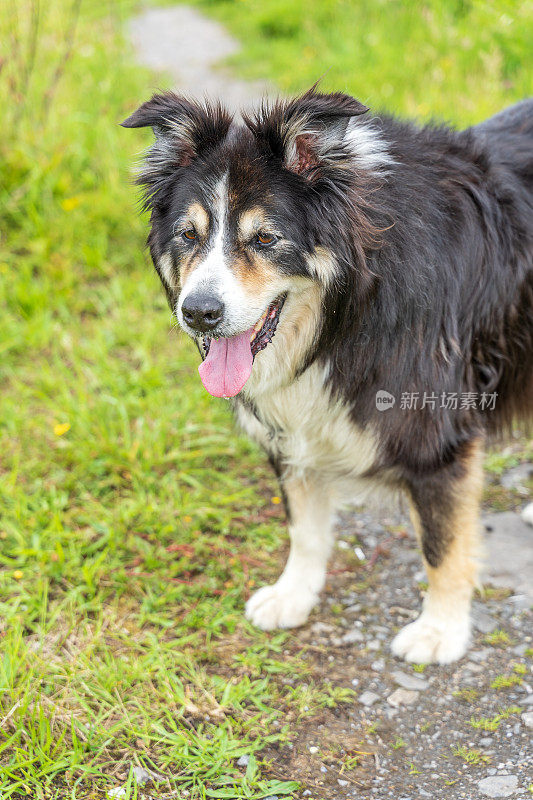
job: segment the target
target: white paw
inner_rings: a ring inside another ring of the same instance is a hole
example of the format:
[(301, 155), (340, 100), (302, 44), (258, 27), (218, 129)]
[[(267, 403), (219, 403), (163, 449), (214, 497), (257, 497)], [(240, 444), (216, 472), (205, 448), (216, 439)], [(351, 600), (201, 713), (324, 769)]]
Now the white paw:
[(393, 654), (410, 662), (448, 664), (461, 658), (466, 651), (470, 637), (470, 621), (468, 615), (457, 619), (442, 620), (424, 611), (416, 621), (404, 627), (393, 640), (391, 647)]
[(306, 622), (311, 610), (318, 600), (318, 596), (309, 590), (289, 585), (284, 585), (280, 581), (273, 585), (263, 587), (253, 594), (246, 604), (245, 615), (253, 624), (264, 630), (271, 630), (277, 628), (288, 628), (300, 626)]

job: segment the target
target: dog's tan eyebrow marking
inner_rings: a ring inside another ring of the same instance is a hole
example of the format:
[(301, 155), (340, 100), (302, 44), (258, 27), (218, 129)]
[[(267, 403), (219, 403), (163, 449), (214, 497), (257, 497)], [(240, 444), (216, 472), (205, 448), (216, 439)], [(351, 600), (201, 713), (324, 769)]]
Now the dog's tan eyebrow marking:
[(243, 240), (249, 239), (264, 227), (268, 227), (268, 221), (265, 213), (263, 209), (259, 207), (255, 207), (244, 212), (240, 217), (238, 221), (238, 225), (239, 237)]
[(197, 232), (202, 236), (206, 236), (209, 229), (209, 217), (207, 212), (198, 202), (194, 202), (189, 207), (184, 218), (194, 225)]

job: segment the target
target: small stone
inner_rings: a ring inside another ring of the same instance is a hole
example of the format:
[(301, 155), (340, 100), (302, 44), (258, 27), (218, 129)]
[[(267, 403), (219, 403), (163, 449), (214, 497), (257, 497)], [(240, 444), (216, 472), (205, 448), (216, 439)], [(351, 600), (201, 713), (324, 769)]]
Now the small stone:
[(523, 723), (529, 728), (533, 728), (533, 711), (524, 712), (521, 716)]
[(465, 671), (469, 671), (469, 672), (477, 674), (484, 671), (484, 669), (483, 665), (471, 662), (467, 662), (464, 666)]
[[(531, 598), (524, 594), (515, 594), (508, 598), (508, 602), (512, 605), (515, 611), (522, 611), (529, 610), (532, 604)], [(521, 649), (525, 651), (529, 646), (525, 643), (524, 643), (514, 648), (513, 653)]]
[(472, 617), (473, 627), (478, 631), (484, 634), (487, 634), (495, 630), (498, 626), (498, 621), (493, 617), (481, 610), (477, 610), (473, 612)]
[(416, 701), (419, 696), (418, 692), (401, 688), (398, 688), (387, 698), (387, 702), (392, 706), (396, 708), (402, 705), (409, 705)]
[(249, 755), (245, 754), (239, 758), (237, 762), (237, 766), (243, 767), (247, 767), (249, 762)]
[(380, 700), (380, 696), (374, 692), (367, 690), (360, 695), (358, 699), (360, 703), (368, 707), (372, 706), (376, 701)]
[(341, 779), (337, 779), (338, 784), (343, 787), (349, 785), (349, 781), (348, 781)]
[(385, 662), (383, 659), (379, 659), (375, 661), (374, 661), (371, 666), (372, 670), (379, 672), (383, 671), (385, 667)]
[(327, 773), (327, 768), (323, 765), (321, 765), (320, 770), (323, 773)]
[(304, 790), (302, 794), (304, 797), (311, 796), (312, 793), (311, 790), (307, 789), (305, 790)]
[(427, 797), (431, 798), (432, 796), (431, 794), (423, 789), (419, 789), (418, 792), (420, 797)]
[(408, 690), (415, 690), (415, 691), (427, 689), (429, 684), (426, 680), (418, 676), (407, 674), (399, 670), (396, 670), (391, 673), (391, 676), (395, 682), (401, 687)]
[(149, 781), (154, 779), (154, 774), (142, 767), (137, 766), (133, 766), (132, 770), (136, 781), (139, 784), (143, 784)]
[(359, 603), (356, 604), (351, 605), (347, 606), (344, 610), (344, 613), (349, 614), (356, 614), (360, 612), (363, 606)]
[(125, 787), (115, 787), (108, 790), (107, 793), (108, 798), (112, 798), (113, 800), (117, 800), (126, 796), (129, 790)]
[(482, 737), (479, 742), (480, 746), (484, 747), (488, 747), (492, 745), (494, 740), (490, 737)]
[(351, 644), (364, 641), (363, 635), (359, 629), (353, 629), (342, 636), (340, 640), (342, 644)]
[(469, 653), (469, 657), (470, 661), (473, 661), (479, 663), (485, 662), (492, 652), (489, 648), (485, 648), (478, 651), (473, 651)]
[(332, 624), (324, 623), (319, 621), (314, 623), (311, 627), (311, 631), (316, 634), (326, 634), (335, 631), (335, 626), (331, 625)]
[(503, 797), (508, 797), (514, 793), (518, 785), (518, 777), (514, 775), (501, 775), (497, 776), (493, 776), (483, 779), (478, 783), (478, 787), (483, 795), (494, 798)]
[(319, 749), (317, 746), (310, 746), (308, 749), (311, 754), (315, 754), (318, 753)]

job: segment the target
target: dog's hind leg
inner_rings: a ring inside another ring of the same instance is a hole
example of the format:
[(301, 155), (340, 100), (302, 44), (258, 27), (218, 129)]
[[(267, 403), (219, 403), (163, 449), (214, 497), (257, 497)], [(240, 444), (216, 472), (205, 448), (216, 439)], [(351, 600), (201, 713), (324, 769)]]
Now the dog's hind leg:
[(480, 439), (466, 444), (454, 463), (443, 468), (440, 473), (413, 480), (410, 487), (411, 515), (422, 548), (428, 579), (428, 589), (422, 613), (418, 619), (401, 630), (391, 644), (394, 654), (414, 663), (448, 663), (459, 659), (466, 651), (470, 636), (470, 607), (473, 590), (478, 581), (479, 537), (479, 508), (482, 486), (482, 447)]
[(290, 522), (289, 529), (291, 545), (290, 552), (284, 571), (276, 583), (259, 589), (246, 603), (246, 617), (259, 627), (265, 629), (296, 627), (305, 623), (311, 610), (317, 602), (319, 593), (325, 582), (327, 562), (333, 542), (332, 519), (332, 499), (326, 485), (315, 477), (289, 477), (284, 482)]

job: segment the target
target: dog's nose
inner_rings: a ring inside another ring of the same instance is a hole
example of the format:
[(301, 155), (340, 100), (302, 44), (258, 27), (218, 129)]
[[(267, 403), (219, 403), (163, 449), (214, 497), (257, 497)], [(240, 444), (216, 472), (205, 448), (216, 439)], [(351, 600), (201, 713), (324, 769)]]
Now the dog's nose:
[(182, 313), (184, 320), (189, 327), (195, 330), (203, 333), (214, 329), (222, 319), (224, 310), (224, 306), (220, 299), (215, 296), (203, 293), (192, 293), (183, 301), (182, 308)]

